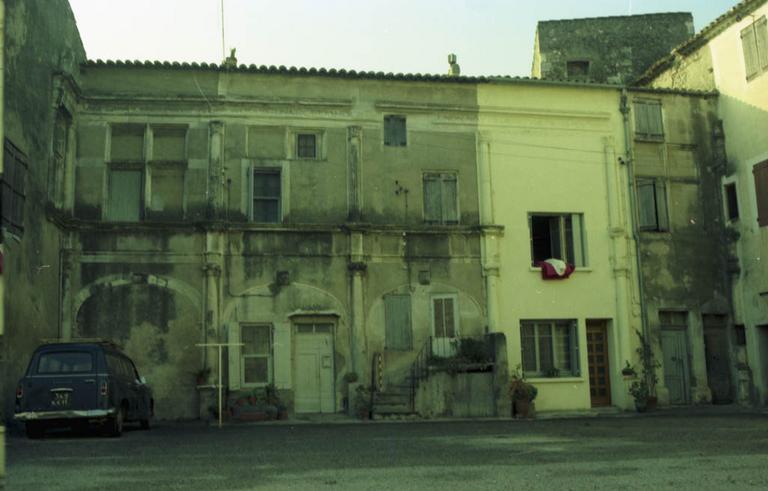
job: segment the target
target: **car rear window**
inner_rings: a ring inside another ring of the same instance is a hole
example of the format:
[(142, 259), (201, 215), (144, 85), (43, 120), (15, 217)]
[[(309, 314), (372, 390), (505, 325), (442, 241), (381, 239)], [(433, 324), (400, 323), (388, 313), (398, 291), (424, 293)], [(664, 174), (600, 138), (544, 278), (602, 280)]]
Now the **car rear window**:
[(50, 352), (41, 354), (38, 361), (37, 372), (39, 374), (76, 373), (84, 373), (93, 371), (93, 356), (91, 352), (67, 351), (65, 352)]

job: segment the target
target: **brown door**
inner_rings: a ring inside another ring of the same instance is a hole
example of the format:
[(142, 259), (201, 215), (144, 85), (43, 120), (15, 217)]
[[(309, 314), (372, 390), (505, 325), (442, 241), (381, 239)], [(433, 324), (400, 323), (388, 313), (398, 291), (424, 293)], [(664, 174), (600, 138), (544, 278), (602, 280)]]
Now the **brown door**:
[(607, 338), (607, 325), (606, 321), (598, 320), (587, 320), (587, 347), (589, 371), (589, 376), (591, 403), (592, 407), (599, 406), (609, 406), (611, 402)]

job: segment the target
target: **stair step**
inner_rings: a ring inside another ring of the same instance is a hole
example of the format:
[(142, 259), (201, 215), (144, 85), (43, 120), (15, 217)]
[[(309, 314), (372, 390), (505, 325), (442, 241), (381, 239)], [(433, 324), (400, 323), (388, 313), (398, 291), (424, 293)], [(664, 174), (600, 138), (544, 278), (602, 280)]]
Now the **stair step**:
[(413, 412), (411, 409), (410, 405), (396, 404), (389, 404), (383, 405), (375, 404), (373, 409), (373, 413), (382, 415), (385, 414), (412, 414)]

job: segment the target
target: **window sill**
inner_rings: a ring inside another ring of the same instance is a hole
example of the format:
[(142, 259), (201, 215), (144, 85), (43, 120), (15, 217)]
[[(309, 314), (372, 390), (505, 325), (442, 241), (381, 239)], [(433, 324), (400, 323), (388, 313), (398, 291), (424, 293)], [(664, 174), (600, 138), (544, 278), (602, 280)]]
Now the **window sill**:
[[(589, 267), (580, 267), (576, 266), (572, 273), (588, 273), (593, 272), (593, 268)], [(541, 268), (539, 267), (530, 266), (529, 269), (530, 272), (541, 273)]]
[(298, 157), (293, 157), (289, 159), (290, 161), (303, 162), (326, 162), (329, 160), (326, 158), (318, 158)]
[(635, 140), (641, 142), (660, 143), (664, 143), (665, 139), (664, 135), (653, 135), (635, 134)]
[(528, 382), (535, 384), (565, 383), (581, 383), (585, 382), (585, 379), (580, 377), (574, 377), (539, 377), (538, 378), (532, 377), (524, 379)]

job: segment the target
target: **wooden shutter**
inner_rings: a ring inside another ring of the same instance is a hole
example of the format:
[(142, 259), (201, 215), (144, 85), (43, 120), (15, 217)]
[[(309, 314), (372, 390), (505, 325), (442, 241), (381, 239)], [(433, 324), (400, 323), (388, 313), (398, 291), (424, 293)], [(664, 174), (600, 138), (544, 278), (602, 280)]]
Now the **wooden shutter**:
[(664, 132), (663, 130), (662, 113), (662, 109), (661, 104), (655, 103), (648, 103), (647, 105), (648, 127), (648, 133), (652, 136), (663, 136)]
[(654, 180), (655, 193), (657, 230), (664, 231), (669, 230), (669, 223), (666, 187), (664, 181), (660, 179)]
[(435, 175), (424, 175), (424, 219), (428, 222), (440, 222), (442, 214), (441, 209), (442, 200), (441, 193), (441, 185), (439, 176)]
[(410, 295), (384, 295), (385, 319), (385, 347), (389, 350), (410, 350), (412, 346), (411, 307)]
[[(228, 354), (228, 381), (230, 390), (239, 390), (241, 385), (241, 346), (228, 346), (227, 352)], [(230, 322), (227, 326), (228, 343), (240, 343), (240, 327), (238, 323)]]
[(755, 33), (754, 24), (741, 31), (741, 35), (742, 45), (745, 63), (746, 77), (750, 78), (758, 72), (758, 57)]
[(572, 376), (580, 376), (579, 342), (578, 341), (578, 326), (576, 321), (572, 321), (569, 328), (571, 366)]
[(757, 52), (757, 56), (760, 69), (764, 70), (768, 69), (768, 22), (765, 16), (763, 17), (754, 24), (755, 32), (755, 37)]
[(760, 227), (764, 227), (768, 226), (768, 160), (767, 160), (757, 164), (753, 168), (753, 173), (755, 185), (755, 192), (757, 204), (757, 219)]
[(442, 221), (449, 224), (458, 223), (457, 183), (457, 179), (456, 175), (443, 175), (442, 180), (441, 193)]
[(649, 121), (648, 120), (648, 109), (647, 104), (639, 102), (634, 103), (635, 123), (635, 131), (637, 134), (644, 135), (648, 134)]
[(143, 181), (143, 172), (140, 170), (131, 170), (111, 169), (109, 177), (109, 198), (107, 211), (109, 220), (114, 221), (134, 222), (140, 220), (141, 216)]
[(654, 180), (650, 179), (637, 179), (637, 188), (638, 226), (640, 229), (651, 230), (656, 230), (658, 226), (657, 219), (657, 214), (655, 194), (656, 194)]

